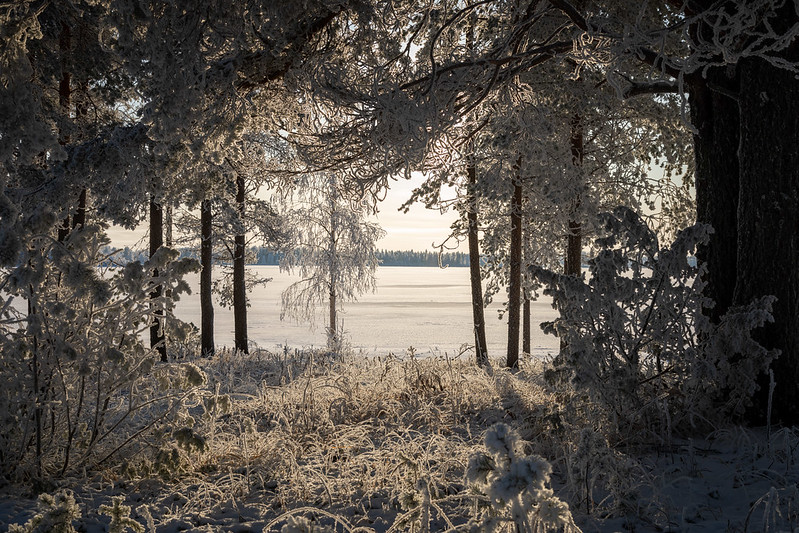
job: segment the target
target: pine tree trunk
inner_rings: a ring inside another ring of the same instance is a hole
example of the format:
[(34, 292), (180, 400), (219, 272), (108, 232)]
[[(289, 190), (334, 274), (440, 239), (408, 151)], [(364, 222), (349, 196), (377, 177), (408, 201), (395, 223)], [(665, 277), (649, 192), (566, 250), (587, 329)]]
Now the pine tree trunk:
[(694, 135), (697, 221), (711, 225), (713, 229), (708, 244), (697, 249), (697, 259), (708, 268), (703, 280), (706, 285), (703, 293), (715, 302), (715, 306), (705, 311), (715, 323), (724, 315), (732, 304), (737, 275), (739, 172), (738, 148), (739, 144), (740, 114), (738, 102), (729, 96), (708, 88), (709, 84), (737, 93), (739, 89), (738, 76), (732, 68), (718, 68), (707, 71), (707, 79), (697, 78), (689, 80), (691, 120), (697, 131)]
[[(162, 206), (152, 195), (150, 199), (149, 250), (150, 259), (154, 255), (163, 244), (163, 213)], [(158, 304), (154, 304), (153, 319), (153, 323), (150, 327), (150, 345), (151, 349), (156, 349), (159, 353), (161, 361), (166, 362), (168, 359), (163, 324), (164, 313), (163, 309), (157, 308)], [(163, 289), (161, 285), (156, 285), (150, 294), (151, 300), (157, 300), (161, 298)], [(153, 276), (156, 277), (160, 274), (157, 269), (153, 269)]]
[(523, 319), (522, 324), (522, 353), (531, 354), (531, 304), (529, 295), (525, 293), (523, 303), (523, 311), (522, 315)]
[[(75, 106), (75, 121), (80, 124), (88, 112), (87, 101), (89, 88), (87, 80), (83, 80), (78, 83), (81, 90), (76, 99)], [(72, 221), (72, 230), (84, 227), (86, 220), (88, 193), (87, 189), (83, 188), (79, 194), (78, 201), (78, 205)]]
[[(749, 58), (739, 62), (740, 76), (740, 141), (738, 152), (740, 163), (740, 190), (738, 210), (738, 229), (737, 280), (733, 300), (734, 304), (743, 305), (760, 296), (775, 295), (777, 299), (773, 309), (774, 322), (756, 331), (756, 339), (767, 348), (778, 348), (782, 353), (772, 366), (776, 382), (773, 401), (773, 418), (785, 424), (799, 424), (799, 149), (799, 82), (793, 73), (776, 67), (761, 59)], [(749, 420), (756, 423), (765, 421), (768, 398), (768, 378), (761, 375), (760, 388), (755, 397)], [(799, 46), (795, 43), (786, 55), (789, 61), (796, 62), (799, 57)]]
[[(578, 196), (574, 201), (572, 213), (576, 218), (570, 218), (568, 222), (568, 228), (566, 252), (564, 259), (564, 274), (578, 276), (581, 274), (582, 254), (582, 225), (576, 217), (581, 201)], [(576, 114), (571, 123), (571, 135), (570, 139), (572, 159), (573, 166), (581, 167), (583, 163), (584, 146), (583, 145), (583, 130), (582, 119), (580, 115)]]
[(80, 228), (82, 229), (85, 225), (86, 218), (87, 204), (87, 198), (88, 192), (86, 188), (85, 188), (80, 191), (78, 202), (78, 206), (72, 220), (72, 230)]
[[(576, 218), (581, 202), (579, 196), (574, 199), (571, 216), (567, 223), (566, 248), (564, 258), (564, 275), (577, 276), (581, 275), (582, 258), (582, 225)], [(581, 167), (583, 163), (584, 148), (582, 117), (576, 113), (571, 122), (571, 128), (570, 145), (572, 157), (572, 164), (576, 167)], [(567, 347), (566, 341), (561, 338), (560, 343), (560, 353), (565, 354)]]
[(510, 274), (508, 288), (508, 325), (507, 368), (518, 368), (520, 327), (521, 283), (522, 227), (522, 186), (520, 172), (522, 158), (518, 158), (516, 167), (518, 173), (515, 179), (511, 208)]
[(212, 262), (213, 256), (212, 213), (211, 202), (204, 199), (201, 203), (201, 264), (200, 289), (201, 311), (201, 354), (205, 357), (213, 356), (215, 351), (214, 332), (214, 313), (212, 297)]
[[(71, 74), (69, 70), (69, 63), (68, 59), (71, 53), (71, 27), (65, 22), (63, 22), (59, 36), (59, 49), (61, 56), (61, 63), (62, 73), (59, 83), (59, 104), (63, 111), (68, 115), (71, 107)], [(57, 238), (59, 242), (64, 242), (70, 233), (71, 225), (69, 213), (58, 228), (57, 233)], [(63, 145), (68, 144), (68, 139), (62, 135), (58, 142)]]
[[(245, 273), (245, 235), (242, 229), (242, 233), (235, 235), (234, 240), (233, 279), (234, 334), (235, 351), (248, 353), (247, 311), (247, 303)], [(237, 194), (236, 199), (239, 216), (242, 223), (244, 223), (245, 209), (245, 181), (243, 176), (238, 175), (236, 180), (237, 186)]]
[(489, 363), (486, 339), (483, 297), (481, 278), (478, 224), (478, 203), (476, 187), (476, 169), (472, 159), (467, 166), (468, 186), (468, 198), (469, 206), (467, 215), (470, 277), (473, 323), (475, 339), (475, 347), (476, 361), (479, 366), (487, 366)]

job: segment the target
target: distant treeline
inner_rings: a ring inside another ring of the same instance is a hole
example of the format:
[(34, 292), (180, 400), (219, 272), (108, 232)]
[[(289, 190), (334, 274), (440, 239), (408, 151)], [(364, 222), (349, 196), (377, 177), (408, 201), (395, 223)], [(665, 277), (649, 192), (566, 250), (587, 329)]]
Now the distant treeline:
[[(439, 253), (430, 251), (414, 251), (378, 250), (376, 255), (382, 266), (439, 266)], [(114, 262), (122, 265), (135, 260), (144, 261), (148, 260), (148, 251), (134, 250), (128, 247), (118, 249), (108, 246), (104, 250), (105, 254), (110, 254), (116, 250), (114, 254)], [(270, 250), (266, 248), (251, 248), (249, 256), (251, 260), (248, 264), (263, 265), (278, 265), (284, 253)], [(441, 264), (453, 267), (469, 267), (469, 253), (457, 252), (446, 252), (441, 255)], [(191, 257), (198, 258), (198, 251), (191, 248), (180, 248), (181, 257)]]
[[(413, 251), (377, 250), (376, 255), (382, 266), (439, 266), (439, 253), (429, 251)], [(441, 255), (441, 264), (453, 267), (469, 267), (469, 254), (460, 252), (447, 252)], [(283, 256), (283, 252), (275, 252), (262, 247), (256, 250), (256, 265), (277, 265)]]

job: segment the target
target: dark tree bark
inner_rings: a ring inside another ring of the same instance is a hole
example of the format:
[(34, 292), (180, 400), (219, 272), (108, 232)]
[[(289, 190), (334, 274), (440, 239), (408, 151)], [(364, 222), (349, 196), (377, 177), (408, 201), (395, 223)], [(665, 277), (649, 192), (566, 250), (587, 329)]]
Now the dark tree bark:
[[(688, 79), (692, 121), (698, 132), (694, 137), (696, 163), (697, 220), (714, 226), (709, 244), (696, 252), (707, 269), (704, 293), (715, 301), (715, 308), (706, 311), (715, 322), (733, 305), (744, 305), (761, 296), (774, 294), (778, 299), (773, 309), (774, 323), (755, 331), (755, 338), (767, 348), (781, 350), (781, 355), (772, 365), (776, 383), (773, 400), (773, 419), (789, 425), (799, 422), (799, 258), (799, 185), (799, 156), (796, 147), (799, 142), (799, 83), (792, 74), (760, 59), (750, 58), (733, 65), (710, 69), (702, 76), (698, 74)], [(760, 424), (766, 421), (769, 398), (769, 378), (765, 374), (758, 377), (760, 388), (747, 415), (749, 423)], [(798, 18), (790, 5), (786, 5), (782, 16), (771, 23), (784, 26), (775, 30), (785, 32)], [(784, 54), (782, 58), (795, 63), (799, 58), (796, 42)], [(708, 37), (713, 29), (697, 26), (690, 30), (698, 37)], [(710, 8), (712, 1), (697, 2), (697, 9)], [(741, 354), (729, 354), (734, 359)]]
[(479, 366), (487, 366), (489, 362), (486, 339), (483, 297), (481, 278), (478, 224), (478, 202), (476, 190), (476, 169), (472, 159), (467, 166), (468, 188), (468, 200), (469, 204), (467, 217), (468, 225), (468, 239), (471, 294), (474, 333), (475, 337), (475, 347), (476, 361)]
[(529, 295), (525, 293), (523, 301), (522, 324), (522, 353), (531, 354), (531, 304)]
[[(62, 73), (59, 82), (59, 87), (58, 91), (59, 99), (59, 105), (65, 113), (69, 114), (71, 107), (71, 74), (68, 61), (71, 51), (71, 28), (65, 21), (61, 27), (61, 31), (59, 35), (59, 49), (61, 56), (61, 63)], [(65, 241), (69, 235), (71, 228), (71, 221), (68, 213), (58, 228), (57, 233), (57, 238), (59, 242)], [(62, 136), (59, 140), (60, 144), (65, 145), (70, 141), (66, 137)]]
[[(799, 420), (799, 305), (799, 149), (799, 82), (793, 73), (775, 67), (762, 59), (744, 59), (739, 64), (741, 82), (740, 101), (740, 141), (738, 152), (740, 167), (740, 189), (738, 211), (738, 230), (737, 279), (733, 299), (734, 304), (743, 306), (759, 296), (772, 295), (778, 297), (773, 309), (774, 321), (755, 332), (757, 340), (766, 347), (779, 349), (782, 353), (772, 365), (776, 383), (773, 401), (773, 418), (785, 424), (796, 424)], [(754, 422), (764, 422), (768, 399), (768, 377), (762, 376), (750, 418)], [(799, 46), (795, 43), (787, 58), (794, 62), (799, 60)]]
[(510, 254), (510, 275), (508, 287), (509, 294), (508, 305), (508, 325), (507, 368), (518, 368), (520, 327), (521, 282), (522, 236), (522, 186), (520, 172), (521, 158), (518, 158), (516, 168), (518, 173), (515, 179), (513, 196), (511, 202), (511, 211), (510, 215), (511, 229)]
[[(575, 217), (568, 220), (568, 228), (566, 252), (564, 259), (564, 274), (571, 275), (579, 276), (581, 272), (582, 254), (582, 225), (580, 221)], [(583, 130), (582, 119), (578, 113), (572, 120), (571, 125), (571, 135), (570, 140), (572, 159), (572, 163), (577, 167), (581, 167), (583, 162), (584, 147), (583, 144)], [(572, 209), (573, 215), (577, 215), (580, 205), (581, 200), (578, 196), (574, 201), (574, 205)]]
[[(234, 332), (234, 342), (236, 351), (248, 353), (247, 314), (247, 302), (245, 278), (245, 235), (243, 230), (234, 237), (233, 281)], [(245, 178), (239, 174), (236, 179), (237, 187), (237, 194), (236, 199), (239, 216), (243, 224), (245, 213)]]
[[(163, 210), (161, 205), (153, 195), (150, 199), (149, 244), (149, 254), (151, 259), (154, 255), (163, 244)], [(157, 350), (160, 356), (160, 360), (164, 362), (168, 361), (167, 354), (166, 340), (164, 333), (164, 314), (163, 309), (157, 308), (153, 311), (153, 323), (150, 327), (150, 347)], [(163, 289), (161, 285), (156, 285), (150, 295), (151, 299), (154, 300), (161, 298)], [(160, 274), (157, 269), (153, 269), (153, 276), (156, 277)]]
[(212, 216), (211, 200), (202, 200), (201, 205), (201, 264), (200, 289), (201, 311), (201, 355), (208, 358), (215, 353), (214, 331), (214, 313), (212, 297), (212, 257), (213, 253)]
[[(709, 269), (702, 280), (706, 285), (703, 293), (715, 302), (715, 306), (705, 311), (715, 323), (724, 315), (732, 304), (737, 275), (739, 172), (738, 148), (740, 123), (738, 103), (728, 92), (736, 93), (740, 90), (738, 76), (734, 67), (710, 69), (707, 73), (707, 78), (695, 78), (689, 81), (691, 120), (697, 131), (694, 135), (696, 170), (696, 191), (697, 221), (712, 225), (713, 229), (708, 244), (697, 249), (697, 258)], [(710, 89), (709, 85), (724, 89), (724, 93)]]
[(87, 204), (87, 198), (88, 192), (85, 188), (80, 191), (78, 201), (78, 205), (72, 221), (72, 230), (85, 227)]

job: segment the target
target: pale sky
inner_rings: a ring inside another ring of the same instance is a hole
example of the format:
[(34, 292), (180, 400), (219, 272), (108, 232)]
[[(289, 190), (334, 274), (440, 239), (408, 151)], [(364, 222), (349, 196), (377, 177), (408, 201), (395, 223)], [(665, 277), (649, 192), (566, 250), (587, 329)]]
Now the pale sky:
[[(390, 188), (384, 201), (380, 203), (377, 221), (386, 232), (386, 236), (377, 242), (378, 249), (398, 250), (435, 251), (433, 244), (439, 245), (449, 236), (449, 226), (458, 216), (452, 210), (443, 214), (436, 210), (426, 209), (423, 204), (415, 203), (407, 214), (397, 210), (410, 197), (412, 190), (423, 182), (423, 177), (418, 173), (410, 180), (402, 179), (390, 182)], [(145, 248), (148, 243), (144, 240), (148, 226), (144, 223), (139, 230), (131, 231), (116, 227), (111, 227), (108, 232), (114, 246), (120, 247)], [(460, 251), (466, 251), (467, 247), (465, 243), (460, 246)]]

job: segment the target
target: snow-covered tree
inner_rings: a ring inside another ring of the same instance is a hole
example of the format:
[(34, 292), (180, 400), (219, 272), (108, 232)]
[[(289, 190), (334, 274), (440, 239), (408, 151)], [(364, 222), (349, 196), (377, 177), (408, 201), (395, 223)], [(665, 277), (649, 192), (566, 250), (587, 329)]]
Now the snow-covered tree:
[(326, 321), (328, 348), (334, 351), (342, 347), (342, 324), (338, 316), (342, 303), (356, 298), (360, 293), (375, 289), (375, 271), (378, 265), (375, 242), (385, 234), (377, 224), (365, 220), (369, 210), (367, 203), (342, 195), (339, 179), (332, 173), (301, 176), (288, 199), (291, 206), (285, 216), (290, 217), (294, 224), (287, 252), (281, 262), (281, 269), (298, 273), (301, 279), (287, 288), (282, 295), (282, 316), (303, 320), (313, 319), (319, 305), (327, 303), (328, 317)]

